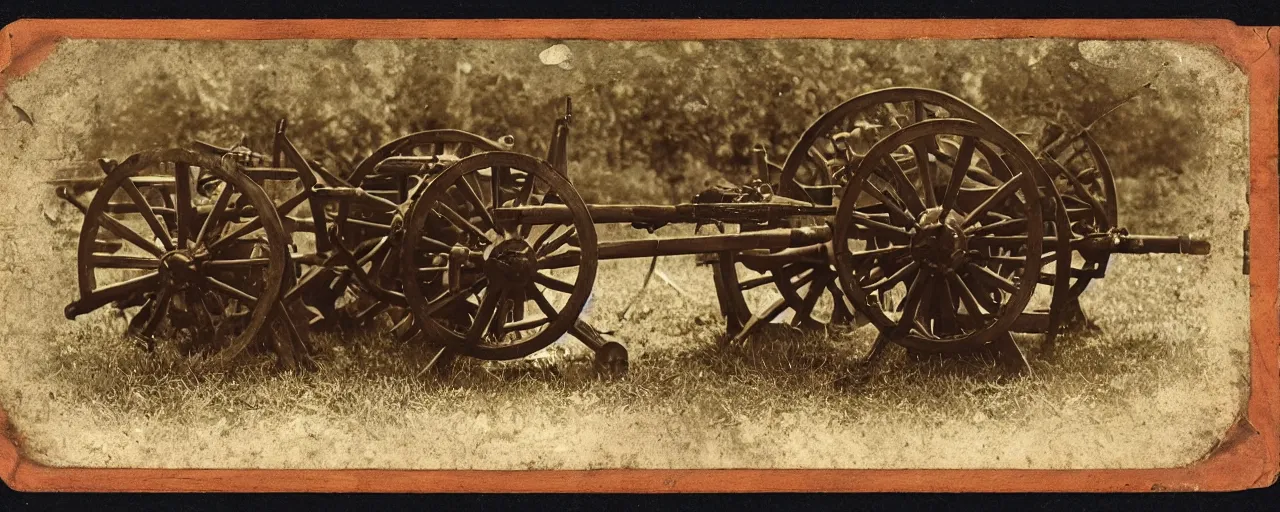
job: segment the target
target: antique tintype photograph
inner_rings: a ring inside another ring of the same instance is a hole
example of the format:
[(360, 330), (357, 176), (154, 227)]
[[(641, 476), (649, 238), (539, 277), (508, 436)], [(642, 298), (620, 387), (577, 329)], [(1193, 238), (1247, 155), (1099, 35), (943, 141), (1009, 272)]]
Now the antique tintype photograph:
[(1249, 103), (1247, 74), (1213, 45), (1183, 41), (1044, 38), (855, 40), (813, 39), (588, 40), (564, 39), (160, 40), (61, 39), (36, 67), (4, 83), (0, 154), (4, 167), (0, 294), (0, 401), (20, 457), (46, 467), (340, 469), (1121, 469), (1185, 467), (1212, 455), (1243, 412), (1250, 390)]

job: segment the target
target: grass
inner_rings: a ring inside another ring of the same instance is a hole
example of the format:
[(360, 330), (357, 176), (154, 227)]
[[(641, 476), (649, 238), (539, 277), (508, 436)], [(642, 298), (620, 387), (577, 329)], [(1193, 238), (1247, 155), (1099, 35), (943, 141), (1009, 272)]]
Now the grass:
[[(1224, 359), (1204, 352), (1215, 345), (1202, 342), (1213, 326), (1204, 315), (1207, 297), (1167, 300), (1178, 290), (1186, 290), (1210, 268), (1207, 261), (1175, 256), (1119, 256), (1110, 276), (1086, 294), (1084, 307), (1103, 329), (1064, 335), (1054, 360), (1037, 358), (1038, 336), (1018, 337), (1033, 362), (1034, 377), (1006, 382), (994, 360), (981, 356), (916, 358), (894, 349), (869, 381), (851, 390), (834, 385), (867, 350), (875, 334), (869, 328), (801, 333), (773, 327), (741, 347), (720, 348), (715, 342), (722, 331), (708, 269), (682, 257), (663, 258), (658, 265), (685, 293), (654, 278), (625, 320), (617, 316), (639, 289), (648, 260), (602, 262), (588, 320), (623, 339), (632, 354), (631, 374), (619, 381), (602, 380), (592, 371), (589, 352), (569, 338), (526, 360), (495, 363), (463, 360), (448, 379), (419, 374), (430, 354), (376, 333), (317, 336), (319, 371), (281, 374), (266, 355), (248, 356), (229, 373), (197, 374), (183, 357), (167, 348), (150, 355), (119, 339), (102, 321), (86, 323), (62, 345), (45, 370), (70, 392), (53, 400), (77, 412), (65, 418), (47, 418), (42, 430), (75, 418), (93, 425), (67, 445), (37, 441), (26, 446), (39, 460), (97, 465), (554, 468), (593, 467), (897, 467), (914, 464), (968, 467), (1069, 467), (1080, 449), (1093, 449), (1104, 465), (1134, 464), (1133, 452), (1193, 458), (1211, 447), (1217, 432), (1204, 428), (1203, 416), (1220, 413), (1220, 400), (1191, 400), (1188, 393), (1222, 393), (1205, 387), (1226, 369), (1243, 367), (1241, 353)], [(1139, 442), (1152, 431), (1122, 432), (1117, 425), (1143, 426), (1149, 420), (1182, 450), (1167, 454)]]

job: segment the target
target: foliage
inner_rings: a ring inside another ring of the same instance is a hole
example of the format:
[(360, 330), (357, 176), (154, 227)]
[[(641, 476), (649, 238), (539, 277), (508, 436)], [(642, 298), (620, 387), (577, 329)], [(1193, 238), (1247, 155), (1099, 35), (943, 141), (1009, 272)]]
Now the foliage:
[[(573, 96), (575, 115), (570, 150), (570, 172), (586, 199), (601, 202), (663, 202), (684, 200), (716, 181), (743, 182), (750, 176), (750, 148), (764, 142), (772, 159), (781, 161), (804, 128), (823, 112), (859, 93), (896, 84), (940, 88), (969, 100), (1016, 131), (1038, 118), (1054, 119), (1071, 127), (1088, 123), (1153, 78), (1160, 67), (1158, 54), (1120, 69), (1092, 64), (1073, 41), (787, 41), (567, 42), (573, 57), (558, 65), (545, 65), (535, 57), (550, 41), (465, 41), (237, 43), (187, 43), (175, 50), (186, 57), (166, 60), (134, 85), (128, 97), (100, 97), (95, 134), (85, 145), (86, 157), (121, 156), (148, 146), (179, 145), (196, 138), (227, 145), (246, 137), (256, 149), (266, 149), (276, 118), (289, 117), (291, 137), (304, 152), (344, 172), (382, 143), (412, 131), (443, 127), (461, 128), (492, 137), (514, 134), (519, 151), (545, 156), (554, 117), (562, 110), (563, 96)], [(1197, 147), (1175, 138), (1194, 132), (1203, 116), (1196, 103), (1206, 101), (1190, 81), (1163, 80), (1156, 90), (1109, 114), (1095, 133), (1111, 156), (1118, 175), (1136, 176), (1158, 166), (1178, 172)]]

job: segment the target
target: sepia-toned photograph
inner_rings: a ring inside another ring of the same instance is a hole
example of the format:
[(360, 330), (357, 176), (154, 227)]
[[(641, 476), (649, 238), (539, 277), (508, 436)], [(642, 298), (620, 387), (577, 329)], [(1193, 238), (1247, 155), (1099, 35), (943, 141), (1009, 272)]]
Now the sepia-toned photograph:
[(1185, 467), (1212, 455), (1244, 410), (1250, 383), (1248, 212), (1250, 107), (1247, 76), (1215, 46), (1179, 41), (1030, 38), (969, 40), (482, 40), (462, 39), (209, 41), (61, 39), (38, 67), (3, 84), (0, 246), (0, 403), (21, 456), (43, 466), (109, 468), (478, 469), (1097, 469)]

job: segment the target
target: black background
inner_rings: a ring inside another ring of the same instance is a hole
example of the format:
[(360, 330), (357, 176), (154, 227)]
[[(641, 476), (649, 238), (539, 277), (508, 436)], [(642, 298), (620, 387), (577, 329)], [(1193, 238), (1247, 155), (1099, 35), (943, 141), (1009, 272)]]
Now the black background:
[[(1134, 0), (1084, 1), (1000, 0), (902, 1), (875, 3), (858, 0), (803, 2), (680, 1), (645, 5), (636, 0), (609, 2), (598, 0), (473, 0), (463, 3), (435, 1), (425, 4), (380, 0), (345, 4), (334, 0), (225, 2), (217, 0), (199, 2), (0, 0), (0, 25), (22, 18), (635, 18), (885, 18), (888, 24), (894, 18), (1224, 18), (1242, 25), (1280, 25), (1280, 7), (1272, 0), (1219, 0), (1171, 3)], [(1128, 510), (1143, 509), (1200, 509), (1214, 505), (1233, 510), (1272, 509), (1280, 502), (1280, 487), (1231, 493), (1091, 494), (1005, 494), (1001, 495), (955, 494), (873, 494), (643, 495), (396, 495), (72, 494), (18, 493), (5, 486), (0, 492), (0, 511), (81, 508), (146, 510), (357, 509), (499, 510), (540, 508), (564, 510), (820, 509), (988, 509), (1048, 510), (1067, 509)]]

